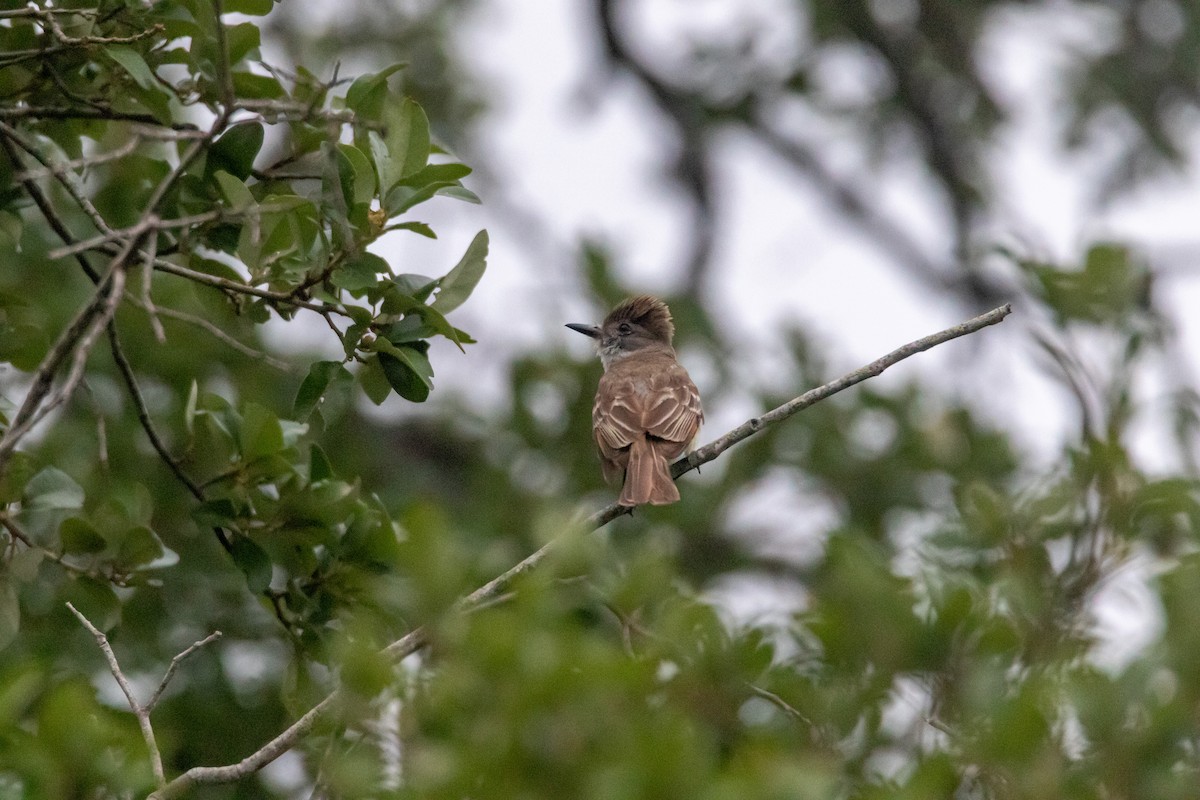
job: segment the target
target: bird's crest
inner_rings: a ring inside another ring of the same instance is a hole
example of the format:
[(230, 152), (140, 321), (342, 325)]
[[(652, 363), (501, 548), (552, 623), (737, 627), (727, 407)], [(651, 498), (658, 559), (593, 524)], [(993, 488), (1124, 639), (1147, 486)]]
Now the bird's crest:
[(664, 302), (650, 295), (638, 295), (625, 300), (615, 307), (604, 320), (603, 328), (607, 329), (622, 322), (629, 322), (639, 325), (653, 337), (670, 343), (674, 333), (674, 327), (669, 309)]

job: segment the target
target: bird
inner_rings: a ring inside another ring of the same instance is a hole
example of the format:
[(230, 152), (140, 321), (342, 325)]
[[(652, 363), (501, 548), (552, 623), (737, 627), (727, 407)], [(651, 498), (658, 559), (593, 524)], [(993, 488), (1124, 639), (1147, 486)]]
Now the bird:
[(699, 392), (684, 367), (678, 362), (672, 343), (675, 328), (667, 304), (651, 295), (636, 295), (616, 305), (599, 326), (571, 322), (567, 327), (594, 339), (604, 370), (598, 386), (592, 413), (593, 435), (599, 453), (604, 477), (612, 485), (623, 479), (618, 504), (624, 507), (671, 504), (680, 500), (679, 492), (670, 474), (669, 463), (692, 448), (704, 418)]

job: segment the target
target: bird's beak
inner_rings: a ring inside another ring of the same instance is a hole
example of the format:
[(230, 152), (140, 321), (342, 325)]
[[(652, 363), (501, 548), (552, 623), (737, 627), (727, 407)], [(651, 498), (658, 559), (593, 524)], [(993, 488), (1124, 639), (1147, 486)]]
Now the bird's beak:
[(601, 335), (601, 331), (599, 327), (592, 325), (573, 323), (568, 323), (566, 327), (594, 339), (599, 339)]

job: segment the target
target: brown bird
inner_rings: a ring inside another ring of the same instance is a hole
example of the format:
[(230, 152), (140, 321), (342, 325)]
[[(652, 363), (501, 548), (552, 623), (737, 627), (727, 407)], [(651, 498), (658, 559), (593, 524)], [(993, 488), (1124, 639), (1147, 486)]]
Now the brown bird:
[(681, 497), (669, 471), (669, 463), (690, 449), (704, 419), (699, 394), (685, 369), (678, 363), (672, 344), (674, 328), (669, 309), (662, 301), (645, 294), (624, 300), (609, 313), (600, 327), (573, 323), (566, 326), (594, 339), (605, 371), (599, 383), (593, 411), (593, 433), (599, 452), (605, 479), (612, 484), (625, 477), (618, 504), (630, 507), (645, 504), (659, 505), (677, 502)]

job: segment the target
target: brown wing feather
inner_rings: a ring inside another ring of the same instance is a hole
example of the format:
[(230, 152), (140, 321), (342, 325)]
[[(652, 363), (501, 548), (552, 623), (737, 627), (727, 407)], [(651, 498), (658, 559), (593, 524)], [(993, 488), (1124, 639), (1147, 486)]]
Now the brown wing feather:
[(635, 440), (645, 435), (651, 437), (657, 450), (671, 460), (685, 451), (697, 434), (703, 418), (698, 391), (683, 368), (671, 358), (656, 364), (659, 368), (647, 376), (644, 370), (623, 369), (624, 364), (616, 365), (601, 378), (593, 411), (593, 423), (597, 445), (606, 464), (606, 476), (626, 466), (629, 456), (628, 449)]
[(698, 391), (683, 368), (675, 364), (674, 369), (668, 370), (653, 382), (650, 392), (646, 394), (647, 404), (642, 416), (644, 430), (650, 435), (665, 442), (677, 443), (680, 447), (662, 450), (671, 458), (679, 456), (695, 438), (704, 419)]

